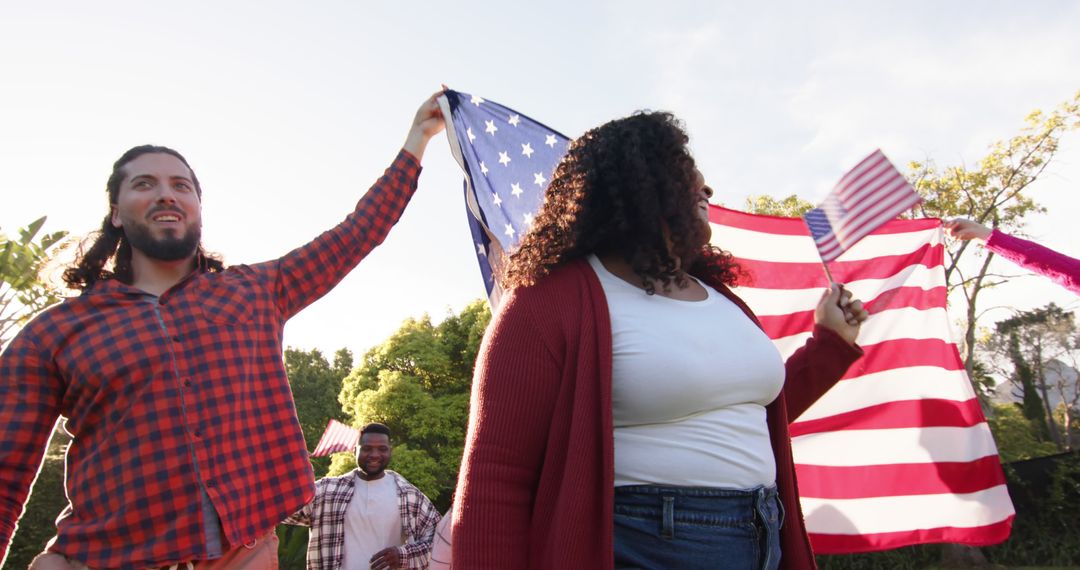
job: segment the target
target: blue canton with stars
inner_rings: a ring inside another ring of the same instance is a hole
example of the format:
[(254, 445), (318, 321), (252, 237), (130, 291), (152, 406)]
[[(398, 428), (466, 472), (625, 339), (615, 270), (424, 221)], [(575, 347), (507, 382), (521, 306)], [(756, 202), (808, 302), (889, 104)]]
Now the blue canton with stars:
[(567, 151), (569, 140), (566, 136), (513, 110), (483, 98), (451, 90), (444, 93), (450, 112), (448, 133), (454, 154), (466, 174), (465, 187), (469, 223), (486, 288), (493, 305), (497, 304), (497, 288), (492, 275), (492, 266), (498, 267), (504, 252), (512, 251), (531, 226), (533, 218), (542, 204), (544, 192), (557, 165)]

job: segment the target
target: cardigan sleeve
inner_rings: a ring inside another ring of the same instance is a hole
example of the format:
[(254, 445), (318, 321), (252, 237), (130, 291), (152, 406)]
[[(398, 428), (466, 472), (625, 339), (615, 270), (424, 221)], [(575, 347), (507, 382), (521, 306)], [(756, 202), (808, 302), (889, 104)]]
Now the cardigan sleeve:
[(473, 379), (470, 417), (454, 506), (453, 525), (453, 565), (473, 569), (529, 567), (530, 532), (533, 508), (554, 406), (559, 391), (561, 375), (560, 360), (549, 348), (553, 321), (540, 310), (543, 305), (528, 287), (507, 294), (480, 347)]
[(785, 363), (786, 377), (784, 388), (789, 423), (794, 421), (826, 392), (841, 379), (847, 370), (863, 353), (862, 349), (849, 343), (829, 328), (815, 324), (812, 336), (807, 340), (806, 344), (791, 355)]
[(986, 243), (986, 248), (1028, 270), (1049, 278), (1074, 293), (1080, 294), (1080, 260), (1069, 257), (1033, 242), (1003, 233), (995, 229)]

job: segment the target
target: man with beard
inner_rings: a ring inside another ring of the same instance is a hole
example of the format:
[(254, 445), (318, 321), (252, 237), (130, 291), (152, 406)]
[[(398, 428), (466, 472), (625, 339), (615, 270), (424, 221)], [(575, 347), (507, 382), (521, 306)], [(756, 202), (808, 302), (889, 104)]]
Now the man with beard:
[(321, 479), (317, 482), (314, 500), (284, 522), (288, 524), (311, 526), (311, 535), (308, 542), (307, 570), (329, 570), (363, 568), (382, 570), (401, 568), (414, 569), (427, 568), (436, 528), (441, 516), (427, 497), (398, 473), (386, 469), (393, 455), (389, 428), (381, 423), (371, 423), (363, 428), (356, 454), (358, 467), (346, 475)]
[(0, 358), (0, 560), (4, 557), (57, 418), (62, 415), (73, 438), (66, 455), (65, 486), (69, 504), (57, 521), (57, 533), (32, 568), (153, 568), (171, 565), (200, 568), (276, 568), (275, 525), (314, 497), (314, 479), (282, 360), (282, 329), (288, 319), (330, 290), (387, 236), (415, 191), (423, 152), (430, 138), (445, 126), (434, 96), (423, 102), (393, 163), (342, 222), (309, 243), (272, 262), (227, 267), (200, 247), (202, 186), (181, 154), (163, 146), (136, 146), (119, 158), (107, 183), (108, 209), (99, 235), (64, 276), (69, 286), (83, 292), (40, 314), (19, 333)]

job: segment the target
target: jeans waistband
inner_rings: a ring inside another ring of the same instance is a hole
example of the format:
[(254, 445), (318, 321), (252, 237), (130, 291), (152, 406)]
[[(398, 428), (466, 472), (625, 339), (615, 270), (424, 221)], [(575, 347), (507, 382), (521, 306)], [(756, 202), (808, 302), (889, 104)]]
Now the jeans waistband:
[(616, 496), (621, 494), (652, 495), (670, 495), (700, 498), (745, 498), (755, 503), (777, 498), (777, 488), (774, 484), (756, 486), (748, 489), (734, 489), (703, 487), (692, 487), (653, 485), (632, 485), (615, 487)]

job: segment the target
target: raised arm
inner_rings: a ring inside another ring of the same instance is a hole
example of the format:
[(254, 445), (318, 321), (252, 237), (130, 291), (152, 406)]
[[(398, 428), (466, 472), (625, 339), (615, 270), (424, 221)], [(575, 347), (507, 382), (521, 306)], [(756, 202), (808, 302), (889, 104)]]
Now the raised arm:
[(813, 334), (806, 344), (790, 356), (786, 362), (785, 396), (787, 401), (788, 421), (793, 421), (818, 399), (842, 377), (852, 363), (862, 355), (862, 351), (855, 343), (862, 323), (869, 316), (859, 300), (853, 300), (850, 292), (835, 283), (824, 293), (815, 310), (815, 324)]
[(384, 240), (399, 219), (416, 190), (420, 169), (420, 160), (430, 139), (444, 128), (445, 124), (435, 99), (440, 93), (436, 93), (422, 103), (411, 124), (403, 147), (389, 168), (358, 202), (356, 208), (342, 222), (313, 241), (275, 261), (251, 267), (255, 271), (272, 271), (273, 291), (283, 318), (289, 318), (328, 292), (369, 253)]
[(987, 249), (1025, 269), (1046, 277), (1076, 294), (1080, 294), (1080, 260), (1062, 254), (1032, 241), (1013, 236), (996, 229), (992, 229), (971, 220), (959, 218), (945, 221), (943, 225), (952, 238), (964, 240), (976, 239), (984, 242)]

